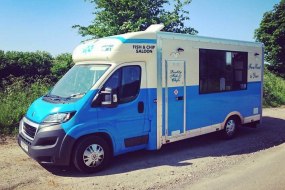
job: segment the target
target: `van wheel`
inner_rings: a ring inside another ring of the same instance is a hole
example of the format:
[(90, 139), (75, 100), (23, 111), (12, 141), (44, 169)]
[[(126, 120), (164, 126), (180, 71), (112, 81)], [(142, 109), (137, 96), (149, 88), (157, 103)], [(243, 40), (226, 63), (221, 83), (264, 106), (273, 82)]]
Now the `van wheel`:
[(236, 135), (237, 129), (237, 128), (239, 124), (238, 120), (234, 117), (230, 117), (226, 122), (224, 128), (222, 132), (222, 136), (226, 139), (230, 139), (234, 137)]
[(97, 172), (101, 170), (105, 167), (106, 167), (110, 160), (111, 156), (111, 150), (108, 144), (103, 138), (96, 136), (90, 136), (83, 139), (77, 144), (75, 148), (74, 157), (73, 161), (75, 166), (79, 171), (88, 173), (92, 173)]

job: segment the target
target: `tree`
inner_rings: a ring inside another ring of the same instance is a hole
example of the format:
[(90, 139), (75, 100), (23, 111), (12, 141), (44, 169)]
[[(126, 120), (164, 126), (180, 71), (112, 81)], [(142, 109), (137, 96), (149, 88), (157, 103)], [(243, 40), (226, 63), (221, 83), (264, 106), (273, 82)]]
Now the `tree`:
[(189, 16), (189, 11), (182, 9), (187, 5), (191, 3), (191, 0), (175, 0), (173, 5), (174, 9), (171, 11), (166, 10), (163, 5), (170, 5), (169, 0), (135, 0), (137, 1), (129, 0), (87, 0), (95, 5), (95, 12), (93, 13), (96, 16), (91, 25), (87, 26), (74, 25), (73, 28), (77, 28), (79, 32), (82, 36), (91, 36), (95, 38), (99, 38), (101, 37), (120, 34), (135, 31), (140, 31), (145, 29), (152, 24), (163, 23), (165, 26), (164, 31), (174, 32), (179, 33), (183, 33), (194, 34), (198, 33), (194, 28), (185, 26), (184, 22), (190, 20)]
[(255, 37), (257, 41), (264, 43), (265, 47), (265, 58), (270, 64), (269, 69), (275, 72), (284, 78), (285, 78), (285, 0), (281, 0), (280, 3), (275, 5), (272, 11), (266, 12), (263, 16), (263, 18), (258, 29), (255, 30)]

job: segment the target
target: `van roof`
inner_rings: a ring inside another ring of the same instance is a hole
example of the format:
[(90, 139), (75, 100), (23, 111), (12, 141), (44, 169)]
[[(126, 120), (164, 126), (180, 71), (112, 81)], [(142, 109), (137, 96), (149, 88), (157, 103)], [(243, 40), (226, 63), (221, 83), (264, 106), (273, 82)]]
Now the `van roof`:
[(144, 31), (126, 33), (124, 34), (112, 36), (86, 41), (77, 46), (73, 52), (72, 58), (75, 63), (89, 61), (108, 61), (112, 62), (133, 61), (145, 61), (150, 59), (154, 59), (156, 55), (156, 47), (158, 38), (168, 38), (180, 40), (198, 41), (205, 42), (226, 44), (247, 46), (254, 47), (263, 47), (262, 43), (234, 40), (215, 38), (194, 35), (174, 33), (168, 32), (161, 32), (161, 30), (164, 26), (161, 24), (155, 24), (157, 25), (152, 25)]

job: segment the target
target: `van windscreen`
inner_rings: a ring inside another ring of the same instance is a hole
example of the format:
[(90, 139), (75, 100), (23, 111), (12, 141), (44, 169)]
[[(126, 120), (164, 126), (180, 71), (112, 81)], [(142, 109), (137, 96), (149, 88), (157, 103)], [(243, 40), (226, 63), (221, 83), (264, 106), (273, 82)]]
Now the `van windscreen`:
[(55, 96), (61, 98), (80, 98), (97, 82), (110, 66), (110, 65), (87, 64), (80, 64), (74, 66), (58, 81), (50, 92), (47, 96)]

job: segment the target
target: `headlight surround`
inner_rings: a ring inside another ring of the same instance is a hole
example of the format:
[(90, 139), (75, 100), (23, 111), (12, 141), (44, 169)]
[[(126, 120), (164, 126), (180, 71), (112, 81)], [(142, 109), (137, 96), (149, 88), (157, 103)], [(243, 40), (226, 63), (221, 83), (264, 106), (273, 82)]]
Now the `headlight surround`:
[(72, 118), (75, 114), (77, 112), (68, 112), (64, 113), (57, 113), (48, 115), (43, 121), (42, 124), (58, 124), (66, 122)]

